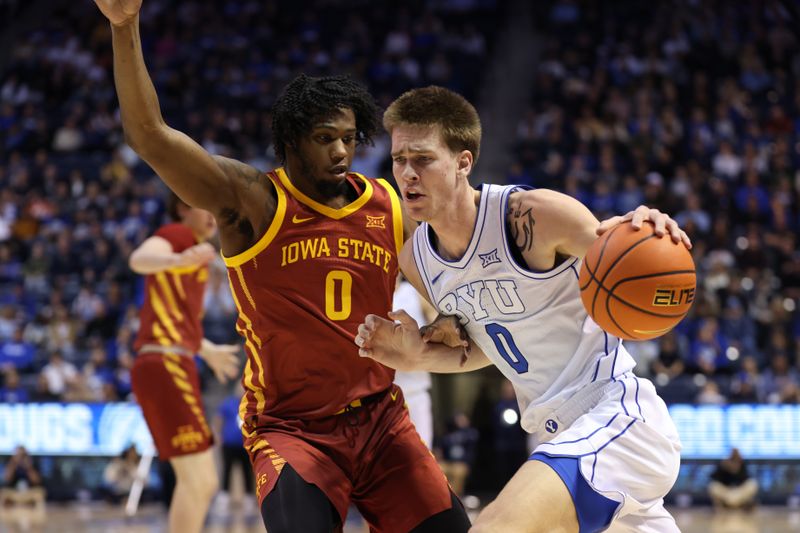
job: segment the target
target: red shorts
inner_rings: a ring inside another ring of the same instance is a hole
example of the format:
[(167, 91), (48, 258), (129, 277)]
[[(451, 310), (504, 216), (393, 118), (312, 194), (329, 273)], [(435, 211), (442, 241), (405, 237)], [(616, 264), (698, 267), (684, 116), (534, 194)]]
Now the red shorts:
[(430, 451), (421, 440), (410, 420), (400, 388), (393, 384), (379, 400), (346, 413), (315, 420), (272, 420), (268, 423), (257, 423), (257, 427), (244, 426), (245, 442), (254, 469), (259, 507), (274, 488), (284, 464), (288, 462), (304, 480), (319, 487), (334, 505), (344, 523), (349, 505), (352, 501), (370, 525), (371, 532), (406, 533), (426, 519), (451, 507), (450, 489), (447, 480)]
[(197, 369), (193, 357), (179, 355), (172, 353), (154, 353), (144, 351), (136, 356), (131, 373), (132, 389), (141, 408), (161, 459), (201, 452), (209, 448), (213, 442), (213, 437), (204, 415)]

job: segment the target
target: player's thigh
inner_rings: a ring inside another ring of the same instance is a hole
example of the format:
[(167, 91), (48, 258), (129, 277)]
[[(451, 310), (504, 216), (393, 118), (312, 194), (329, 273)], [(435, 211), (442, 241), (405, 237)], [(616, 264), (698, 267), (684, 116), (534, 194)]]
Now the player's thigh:
[[(395, 418), (391, 412), (392, 424), (383, 430), (384, 434), (372, 447), (370, 459), (364, 469), (360, 471), (353, 495), (353, 499), (364, 517), (377, 532), (408, 532), (432, 516), (453, 509), (450, 489), (446, 478), (435, 459), (422, 441), (405, 413)], [(466, 515), (461, 505), (454, 512)]]
[(574, 505), (569, 490), (556, 472), (543, 462), (532, 460), (526, 462), (505, 486), (494, 501), (487, 506), (479, 515), (471, 531), (478, 533), (531, 533), (540, 532), (563, 533), (577, 533), (579, 529)]
[(281, 470), (274, 486), (264, 499), (261, 508), (261, 512), (264, 524), (269, 533), (289, 533), (293, 532), (324, 533), (340, 530), (341, 522), (338, 513), (331, 502), (319, 487), (304, 480), (287, 462)]

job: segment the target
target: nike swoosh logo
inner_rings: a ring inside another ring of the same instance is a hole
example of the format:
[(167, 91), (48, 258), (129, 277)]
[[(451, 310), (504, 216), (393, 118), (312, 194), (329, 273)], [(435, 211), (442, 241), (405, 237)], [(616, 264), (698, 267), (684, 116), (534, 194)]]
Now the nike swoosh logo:
[(395, 401), (397, 397), (398, 393), (397, 391), (393, 391), (389, 393), (392, 399), (392, 401)]
[(305, 222), (313, 219), (314, 217), (303, 218), (299, 218), (297, 214), (295, 214), (292, 219), (292, 222), (296, 224), (299, 223)]
[(431, 281), (432, 284), (435, 284), (442, 275), (445, 272), (443, 271), (442, 271), (434, 277)]

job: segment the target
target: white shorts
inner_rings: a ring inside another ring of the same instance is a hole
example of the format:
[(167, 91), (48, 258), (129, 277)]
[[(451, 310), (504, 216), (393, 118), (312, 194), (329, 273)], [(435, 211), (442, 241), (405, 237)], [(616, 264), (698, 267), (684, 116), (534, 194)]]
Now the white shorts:
[[(539, 443), (533, 452), (554, 458), (567, 457), (578, 459), (580, 474), (594, 491), (618, 504), (608, 531), (630, 531), (660, 533), (679, 531), (674, 520), (663, 506), (663, 499), (678, 478), (681, 445), (676, 428), (663, 401), (657, 395), (651, 382), (627, 373), (613, 380), (588, 386), (551, 414), (534, 436)], [(586, 410), (588, 400), (593, 406)]]

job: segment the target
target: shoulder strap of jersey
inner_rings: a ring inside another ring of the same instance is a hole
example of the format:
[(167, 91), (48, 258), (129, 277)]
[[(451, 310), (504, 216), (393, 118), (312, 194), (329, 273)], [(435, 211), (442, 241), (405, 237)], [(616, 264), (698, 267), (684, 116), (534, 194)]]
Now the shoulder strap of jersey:
[(403, 214), (400, 200), (398, 195), (394, 188), (383, 178), (378, 178), (374, 180), (385, 189), (389, 197), (391, 203), (393, 228), (396, 245), (396, 250), (399, 255), (404, 243), (403, 236)]
[(275, 237), (283, 223), (287, 209), (287, 195), (285, 190), (279, 182), (274, 173), (274, 172), (264, 174), (272, 183), (275, 188), (277, 197), (277, 204), (275, 213), (271, 222), (263, 236), (253, 246), (237, 255), (230, 257), (221, 256), (228, 267), (237, 267), (251, 260), (268, 246)]

